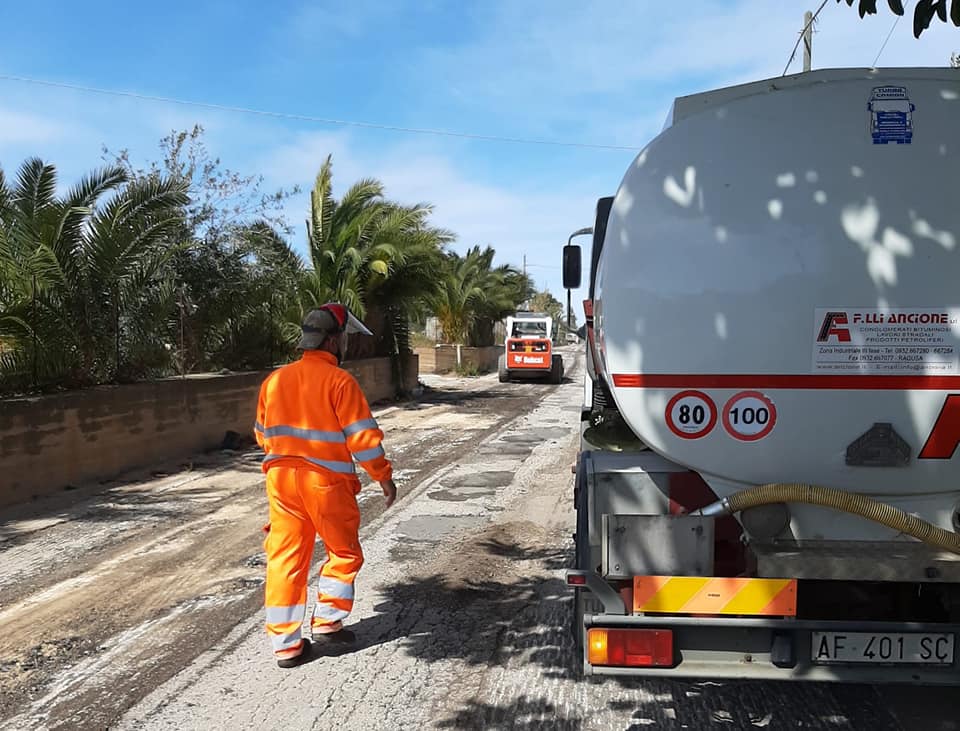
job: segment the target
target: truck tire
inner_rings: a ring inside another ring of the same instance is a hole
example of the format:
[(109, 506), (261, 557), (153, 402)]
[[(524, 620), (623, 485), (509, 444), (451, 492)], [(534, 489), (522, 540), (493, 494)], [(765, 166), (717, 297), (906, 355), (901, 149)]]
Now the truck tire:
[(549, 379), (549, 383), (557, 385), (562, 382), (563, 374), (563, 363), (562, 356), (558, 355), (553, 355), (551, 365), (551, 369)]
[(500, 355), (498, 362), (498, 378), (500, 383), (505, 383), (509, 382), (509, 373), (506, 367), (506, 360), (505, 355)]

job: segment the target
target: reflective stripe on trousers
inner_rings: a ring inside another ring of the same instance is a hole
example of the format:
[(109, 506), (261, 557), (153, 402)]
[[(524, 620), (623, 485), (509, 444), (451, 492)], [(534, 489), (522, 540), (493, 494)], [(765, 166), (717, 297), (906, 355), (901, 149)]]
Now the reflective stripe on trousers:
[(301, 631), (299, 625), (294, 631), (280, 635), (271, 635), (271, 641), (273, 652), (278, 652), (295, 647), (302, 640)]
[(349, 616), (350, 611), (345, 609), (340, 609), (324, 604), (318, 603), (315, 608), (313, 616), (315, 620), (320, 620), (315, 625), (330, 624), (339, 621), (341, 621)]
[(268, 624), (280, 624), (294, 622), (302, 622), (305, 614), (305, 604), (299, 604), (292, 606), (280, 606), (266, 607), (266, 620)]
[(350, 600), (354, 600), (354, 589), (353, 585), (331, 578), (322, 576), (318, 582), (318, 599), (322, 599), (325, 595), (331, 597)]

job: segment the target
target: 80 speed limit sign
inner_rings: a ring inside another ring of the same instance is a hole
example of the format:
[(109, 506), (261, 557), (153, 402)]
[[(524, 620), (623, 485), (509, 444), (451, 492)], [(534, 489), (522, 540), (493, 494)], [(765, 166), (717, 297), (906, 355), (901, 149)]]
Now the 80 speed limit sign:
[(772, 401), (762, 393), (755, 391), (746, 391), (735, 395), (726, 404), (723, 411), (723, 422), (725, 430), (733, 437), (741, 441), (751, 442), (761, 440), (772, 432), (777, 420), (777, 411)]
[(690, 390), (678, 393), (668, 403), (665, 416), (668, 427), (678, 437), (691, 440), (701, 438), (710, 433), (716, 425), (718, 418), (717, 408), (713, 400), (706, 393)]

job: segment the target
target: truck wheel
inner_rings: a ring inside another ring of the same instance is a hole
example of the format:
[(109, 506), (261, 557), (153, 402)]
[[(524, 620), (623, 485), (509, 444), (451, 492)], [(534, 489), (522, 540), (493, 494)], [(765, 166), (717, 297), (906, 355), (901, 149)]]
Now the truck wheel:
[(505, 356), (501, 355), (498, 361), (498, 378), (500, 383), (505, 383), (509, 381), (509, 373), (506, 367), (506, 361)]
[(559, 384), (562, 382), (563, 372), (563, 364), (562, 357), (558, 355), (554, 355), (552, 358), (551, 369), (549, 378), (551, 384)]

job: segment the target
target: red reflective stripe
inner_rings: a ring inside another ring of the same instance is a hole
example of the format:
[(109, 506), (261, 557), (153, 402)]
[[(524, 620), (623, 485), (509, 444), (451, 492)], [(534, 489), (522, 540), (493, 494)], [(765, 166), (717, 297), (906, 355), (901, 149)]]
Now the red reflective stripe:
[(614, 386), (624, 388), (644, 388), (685, 389), (689, 388), (748, 389), (856, 390), (954, 390), (960, 388), (960, 376), (904, 376), (842, 375), (706, 374), (672, 375), (664, 374), (613, 374)]

